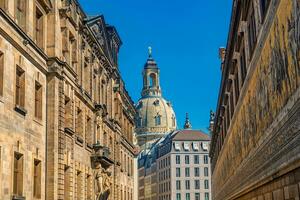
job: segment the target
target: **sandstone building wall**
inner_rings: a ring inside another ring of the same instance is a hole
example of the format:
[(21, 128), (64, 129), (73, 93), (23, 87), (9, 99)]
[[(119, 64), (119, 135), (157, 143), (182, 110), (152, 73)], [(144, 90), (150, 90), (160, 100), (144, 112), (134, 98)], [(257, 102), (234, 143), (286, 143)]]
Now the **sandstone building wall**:
[(118, 69), (118, 52), (122, 43), (115, 28), (106, 24), (103, 16), (90, 17), (85, 14), (76, 0), (51, 1), (47, 0), (0, 0), (0, 143), (0, 199), (45, 199), (50, 200), (93, 199), (97, 197), (108, 195), (108, 199), (133, 199), (134, 181), (133, 177), (134, 141), (133, 137), (135, 109), (132, 101), (126, 90)]

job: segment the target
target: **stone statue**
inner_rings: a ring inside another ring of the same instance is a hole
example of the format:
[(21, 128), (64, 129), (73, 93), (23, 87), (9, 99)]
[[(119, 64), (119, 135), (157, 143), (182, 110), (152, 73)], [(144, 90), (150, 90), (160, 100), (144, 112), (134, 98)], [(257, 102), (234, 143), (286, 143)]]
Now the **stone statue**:
[(101, 169), (97, 172), (95, 179), (97, 188), (96, 191), (96, 199), (99, 200), (107, 200), (109, 196), (110, 192), (110, 188), (111, 184), (110, 180), (111, 172), (109, 170)]

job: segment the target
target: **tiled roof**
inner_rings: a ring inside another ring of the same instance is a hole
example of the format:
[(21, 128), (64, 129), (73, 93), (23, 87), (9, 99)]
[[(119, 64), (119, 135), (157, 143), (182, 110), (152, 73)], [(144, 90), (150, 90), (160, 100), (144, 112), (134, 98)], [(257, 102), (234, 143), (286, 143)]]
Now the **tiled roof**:
[(202, 140), (210, 140), (210, 136), (208, 134), (201, 132), (203, 131), (193, 130), (180, 130), (175, 134), (174, 134), (172, 139), (175, 141), (185, 141)]

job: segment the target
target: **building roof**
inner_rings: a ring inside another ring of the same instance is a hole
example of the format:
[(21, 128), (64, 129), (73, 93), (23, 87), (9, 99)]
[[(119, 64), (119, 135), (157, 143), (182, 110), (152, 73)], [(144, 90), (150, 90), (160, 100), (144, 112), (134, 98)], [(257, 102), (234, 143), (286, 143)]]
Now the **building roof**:
[(173, 135), (172, 138), (173, 141), (186, 141), (201, 140), (205, 140), (209, 141), (210, 140), (210, 136), (208, 134), (201, 132), (203, 131), (195, 130), (190, 130), (184, 129), (186, 130), (180, 130)]

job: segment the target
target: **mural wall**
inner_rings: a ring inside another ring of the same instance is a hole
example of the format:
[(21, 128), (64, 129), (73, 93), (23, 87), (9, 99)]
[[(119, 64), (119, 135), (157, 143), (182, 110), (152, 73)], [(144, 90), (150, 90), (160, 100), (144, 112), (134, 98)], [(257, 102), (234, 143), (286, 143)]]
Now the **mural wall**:
[[(251, 151), (258, 147), (260, 139), (265, 135), (267, 130), (274, 121), (288, 101), (300, 88), (300, 0), (281, 0), (280, 4), (266, 41), (248, 86), (247, 93), (242, 101), (240, 110), (237, 110), (236, 120), (232, 121), (231, 132), (228, 136), (227, 143), (221, 153), (213, 175), (215, 182), (213, 183), (214, 187), (226, 185), (222, 188), (228, 188), (228, 179), (237, 176), (234, 172), (240, 167), (241, 163), (247, 159)], [(286, 141), (278, 141), (282, 138), (278, 138), (277, 146)], [(298, 126), (298, 131), (294, 129), (294, 133), (298, 132), (300, 128)], [(273, 151), (270, 146), (270, 152)]]

